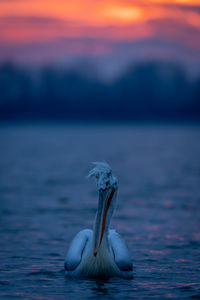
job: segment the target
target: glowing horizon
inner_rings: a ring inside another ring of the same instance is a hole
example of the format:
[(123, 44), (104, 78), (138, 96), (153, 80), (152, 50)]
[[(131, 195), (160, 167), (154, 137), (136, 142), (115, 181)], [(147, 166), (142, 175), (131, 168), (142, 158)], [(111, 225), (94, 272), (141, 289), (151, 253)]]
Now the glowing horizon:
[[(29, 51), (28, 57), (35, 59), (36, 55), (28, 49), (29, 44), (34, 45), (37, 51), (37, 57), (44, 55), (41, 45), (45, 48), (49, 48), (52, 55), (49, 59), (56, 59), (56, 56), (73, 54), (86, 55), (101, 55), (115, 53), (116, 43), (120, 44), (126, 42), (131, 43), (146, 40), (157, 40), (171, 45), (174, 43), (187, 48), (192, 51), (200, 51), (200, 0), (174, 0), (170, 1), (162, 0), (138, 0), (134, 1), (128, 0), (113, 0), (109, 1), (101, 0), (75, 0), (71, 3), (64, 0), (9, 0), (11, 1), (0, 0), (0, 51), (0, 59), (16, 58), (23, 54), (17, 52), (22, 45), (25, 58)], [(63, 52), (56, 48), (55, 45), (59, 48), (59, 44), (61, 40), (65, 40), (65, 44)], [(93, 40), (96, 46), (90, 48), (87, 44), (88, 39)], [(17, 49), (12, 52), (11, 46)]]

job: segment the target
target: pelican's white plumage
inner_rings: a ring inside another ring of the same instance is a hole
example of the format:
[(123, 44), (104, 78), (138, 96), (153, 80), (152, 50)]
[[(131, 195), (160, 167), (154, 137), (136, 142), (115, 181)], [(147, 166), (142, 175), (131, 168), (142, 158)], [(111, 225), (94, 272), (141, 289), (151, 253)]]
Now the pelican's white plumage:
[(65, 270), (69, 276), (80, 278), (107, 278), (112, 277), (133, 278), (132, 265), (126, 244), (117, 232), (109, 229), (110, 220), (115, 206), (118, 185), (116, 177), (112, 173), (110, 166), (104, 162), (98, 162), (93, 164), (95, 164), (95, 168), (90, 171), (88, 177), (94, 176), (97, 181), (97, 187), (99, 191), (99, 200), (97, 213), (95, 219), (94, 230), (86, 229), (79, 232), (72, 241), (67, 253), (65, 260)]

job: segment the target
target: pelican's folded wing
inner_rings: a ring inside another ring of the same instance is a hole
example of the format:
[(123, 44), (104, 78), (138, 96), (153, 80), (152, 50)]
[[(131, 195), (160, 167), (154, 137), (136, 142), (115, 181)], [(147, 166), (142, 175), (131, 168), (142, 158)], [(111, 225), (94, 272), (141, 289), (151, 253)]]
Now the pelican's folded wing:
[(109, 238), (111, 247), (116, 265), (117, 265), (121, 272), (122, 276), (128, 278), (132, 278), (133, 276), (133, 268), (132, 264), (127, 247), (124, 241), (118, 233), (114, 230), (110, 230), (109, 234)]
[(83, 251), (86, 245), (88, 240), (92, 233), (92, 231), (88, 229), (86, 229), (81, 231), (74, 237), (74, 238), (71, 243), (65, 259), (65, 264), (64, 264), (66, 272), (67, 271), (74, 271), (81, 261)]

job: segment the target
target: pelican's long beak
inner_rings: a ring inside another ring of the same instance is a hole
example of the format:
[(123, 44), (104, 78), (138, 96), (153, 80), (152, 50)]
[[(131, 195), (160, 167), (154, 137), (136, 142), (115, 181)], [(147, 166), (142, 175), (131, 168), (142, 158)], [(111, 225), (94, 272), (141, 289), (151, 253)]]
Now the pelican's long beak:
[(99, 199), (98, 208), (95, 226), (94, 231), (94, 244), (93, 255), (96, 256), (97, 254), (97, 252), (101, 244), (105, 230), (107, 213), (111, 203), (115, 190), (114, 188), (110, 188), (103, 190), (102, 188), (99, 192)]

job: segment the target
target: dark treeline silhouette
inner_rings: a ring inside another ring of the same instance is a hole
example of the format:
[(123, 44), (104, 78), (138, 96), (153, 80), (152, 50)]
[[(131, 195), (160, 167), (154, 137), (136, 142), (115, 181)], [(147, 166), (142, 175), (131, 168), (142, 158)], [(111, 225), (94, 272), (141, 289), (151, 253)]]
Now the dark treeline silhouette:
[(8, 63), (0, 64), (0, 119), (52, 119), (75, 120), (200, 120), (200, 76), (192, 80), (181, 66), (171, 63), (155, 62), (137, 63), (112, 82), (106, 82), (91, 74), (85, 73), (81, 70), (60, 69), (53, 67), (46, 67), (39, 71), (33, 71)]

